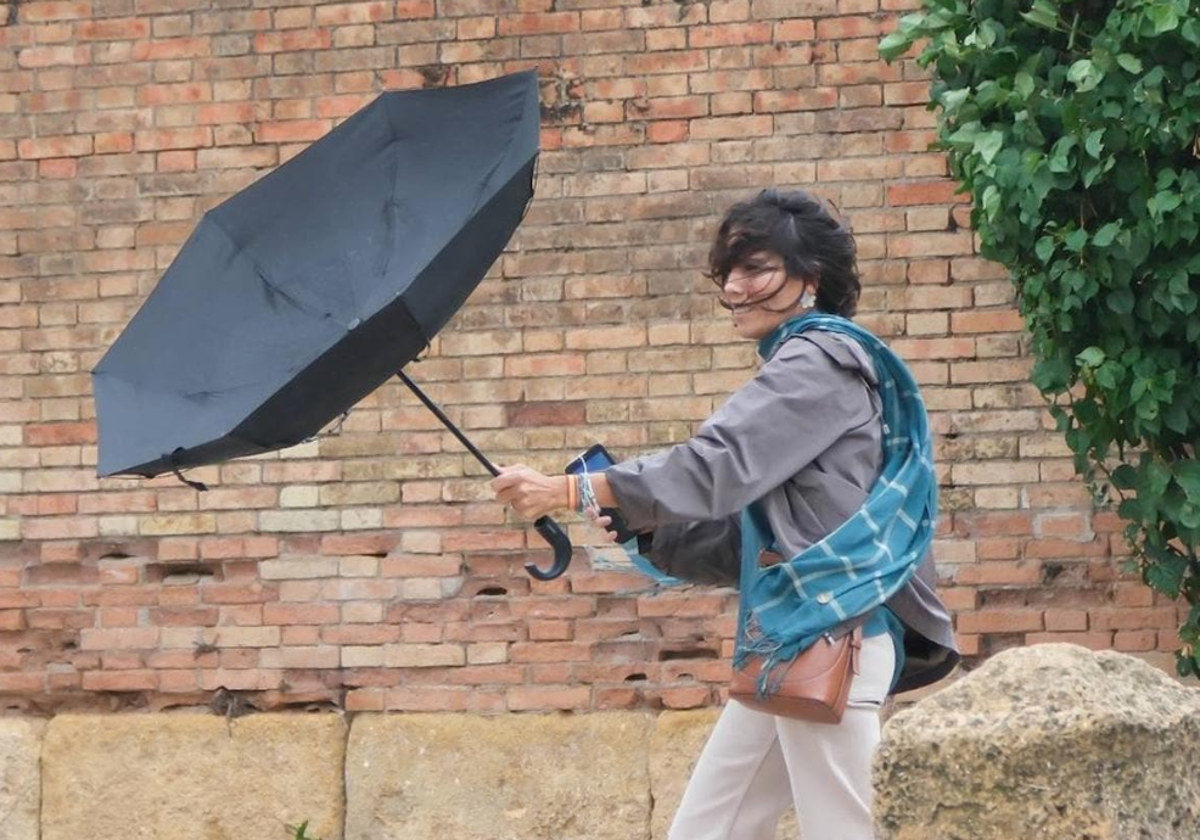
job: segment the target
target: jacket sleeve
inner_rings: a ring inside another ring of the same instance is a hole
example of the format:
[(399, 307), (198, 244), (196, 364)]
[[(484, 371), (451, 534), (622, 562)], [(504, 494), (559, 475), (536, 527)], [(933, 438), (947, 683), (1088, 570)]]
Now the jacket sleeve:
[(736, 586), (739, 579), (740, 557), (740, 530), (739, 517), (732, 516), (715, 521), (666, 524), (655, 530), (649, 538), (650, 546), (644, 553), (657, 568), (669, 575), (692, 583), (721, 586), (729, 585)]
[(653, 455), (624, 462), (608, 469), (606, 475), (621, 512), (634, 530), (647, 531), (671, 522), (721, 521), (776, 488), (807, 466), (847, 431), (870, 420), (874, 414), (869, 387), (858, 372), (842, 366), (817, 345), (802, 336), (786, 341), (750, 382), (733, 394), (690, 440)]

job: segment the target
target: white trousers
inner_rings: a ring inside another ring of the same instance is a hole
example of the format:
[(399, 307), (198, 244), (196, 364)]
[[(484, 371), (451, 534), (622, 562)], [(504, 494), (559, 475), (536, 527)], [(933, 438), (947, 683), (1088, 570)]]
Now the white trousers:
[(871, 760), (880, 738), (880, 710), (890, 687), (895, 667), (895, 655), (890, 635), (884, 634), (865, 639), (860, 657), (860, 671), (851, 685), (848, 706), (840, 724), (824, 724), (783, 718), (749, 709), (736, 701), (730, 701), (722, 712), (696, 766), (668, 835), (668, 840), (774, 840), (779, 819), (789, 806), (794, 804), (803, 840), (873, 840)]

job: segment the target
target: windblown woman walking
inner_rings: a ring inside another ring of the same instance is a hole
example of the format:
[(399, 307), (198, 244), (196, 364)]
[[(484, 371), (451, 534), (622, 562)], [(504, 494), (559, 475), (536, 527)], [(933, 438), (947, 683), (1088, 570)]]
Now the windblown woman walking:
[(675, 577), (702, 583), (739, 585), (741, 599), (735, 668), (756, 657), (764, 664), (763, 691), (767, 697), (790, 662), (823, 638), (834, 638), (860, 627), (863, 639), (844, 714), (835, 724), (759, 712), (733, 699), (727, 704), (698, 762), (670, 831), (669, 840), (773, 840), (781, 813), (794, 804), (804, 840), (867, 840), (874, 838), (870, 762), (880, 737), (879, 711), (888, 694), (931, 683), (948, 673), (958, 660), (949, 616), (934, 590), (935, 575), (929, 548), (936, 523), (937, 495), (927, 418), (916, 384), (904, 364), (880, 340), (852, 321), (860, 291), (854, 237), (823, 203), (807, 193), (767, 190), (729, 210), (714, 237), (708, 270), (740, 336), (757, 342), (762, 366), (689, 440), (662, 452), (620, 464), (592, 476), (545, 476), (524, 466), (509, 467), (492, 483), (499, 499), (529, 519), (573, 505), (578, 510), (618, 507), (654, 565)]

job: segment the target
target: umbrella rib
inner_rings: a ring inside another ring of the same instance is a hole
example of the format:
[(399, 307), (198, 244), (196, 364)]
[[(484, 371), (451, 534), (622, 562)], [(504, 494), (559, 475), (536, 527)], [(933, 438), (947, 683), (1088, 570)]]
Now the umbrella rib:
[[(231, 235), (210, 212), (206, 215), (212, 226), (226, 238), (234, 247), (234, 258), (243, 260), (251, 266), (255, 274), (268, 289), (291, 304), (299, 310), (319, 319), (332, 319), (332, 314), (324, 311), (290, 293), (270, 278), (263, 267), (246, 253), (245, 246)], [(349, 330), (349, 325), (339, 322), (340, 326)]]
[(472, 209), (469, 215), (474, 216), (482, 204), (487, 191), (486, 189), (496, 171), (508, 160), (511, 151), (516, 141), (519, 122), (510, 118), (510, 128), (503, 152), (498, 156), (496, 161), (482, 179), (481, 186)]

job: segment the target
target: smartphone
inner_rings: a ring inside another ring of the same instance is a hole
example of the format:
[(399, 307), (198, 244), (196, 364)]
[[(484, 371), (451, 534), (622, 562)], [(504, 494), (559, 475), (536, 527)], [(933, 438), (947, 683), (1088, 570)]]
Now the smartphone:
[[(601, 444), (596, 444), (569, 462), (565, 469), (566, 474), (597, 473), (602, 472), (616, 463), (606, 449)], [(618, 510), (614, 508), (601, 508), (600, 515), (611, 517), (612, 523), (608, 528), (617, 534), (617, 542), (623, 544), (637, 537), (636, 532), (630, 530), (626, 522)]]

